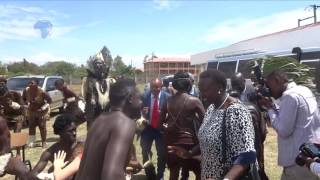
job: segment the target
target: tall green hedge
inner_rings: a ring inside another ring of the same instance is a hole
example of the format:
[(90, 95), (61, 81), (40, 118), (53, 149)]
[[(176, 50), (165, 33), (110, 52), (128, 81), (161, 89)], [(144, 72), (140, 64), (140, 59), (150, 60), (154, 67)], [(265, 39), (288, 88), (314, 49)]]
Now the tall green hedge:
[(298, 84), (304, 85), (309, 87), (312, 86), (314, 77), (315, 75), (315, 69), (303, 64), (300, 64), (296, 59), (288, 57), (267, 57), (258, 60), (263, 70), (263, 75), (266, 76), (275, 70), (281, 70), (287, 73), (288, 76), (290, 80), (295, 82)]

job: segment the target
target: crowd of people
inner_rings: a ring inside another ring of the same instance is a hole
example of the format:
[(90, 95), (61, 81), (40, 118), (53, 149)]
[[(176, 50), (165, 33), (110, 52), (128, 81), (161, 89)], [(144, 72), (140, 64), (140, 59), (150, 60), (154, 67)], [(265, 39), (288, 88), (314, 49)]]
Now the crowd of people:
[[(53, 126), (54, 134), (59, 135), (59, 140), (48, 148), (46, 142), (46, 122), (49, 118), (51, 98), (38, 87), (38, 83), (35, 79), (31, 80), (28, 87), (23, 93), (21, 97), (6, 89), (6, 79), (0, 79), (0, 103), (1, 107), (0, 130), (0, 175), (6, 173), (15, 175), (22, 179), (50, 179), (61, 180), (65, 179), (88, 180), (104, 179), (109, 180), (121, 180), (130, 177), (134, 180), (134, 174), (144, 169), (146, 179), (153, 180), (163, 180), (166, 167), (170, 172), (169, 180), (188, 180), (190, 170), (195, 174), (196, 180), (235, 180), (239, 179), (268, 180), (268, 176), (265, 171), (264, 158), (264, 144), (267, 134), (267, 126), (268, 122), (276, 131), (278, 138), (278, 163), (283, 169), (281, 180), (314, 180), (319, 179), (320, 165), (315, 158), (308, 157), (300, 153), (300, 146), (307, 142), (320, 144), (320, 129), (319, 108), (314, 94), (306, 87), (298, 85), (289, 80), (285, 72), (276, 70), (266, 76), (264, 88), (269, 89), (270, 95), (262, 94), (260, 89), (246, 87), (245, 79), (241, 73), (234, 74), (231, 78), (231, 89), (227, 89), (227, 79), (225, 73), (215, 70), (206, 70), (200, 74), (197, 90), (192, 75), (186, 72), (179, 72), (174, 75), (173, 81), (164, 86), (162, 79), (155, 79), (150, 82), (150, 88), (141, 94), (133, 80), (127, 79), (120, 79), (112, 83), (100, 83), (108, 88), (108, 103), (100, 107), (100, 111), (89, 111), (95, 114), (87, 115), (88, 106), (94, 104), (86, 102), (86, 110), (81, 110), (78, 105), (79, 97), (65, 85), (64, 80), (57, 80), (55, 86), (64, 94), (65, 112), (57, 116)], [(29, 171), (20, 159), (12, 155), (10, 148), (10, 133), (6, 123), (6, 118), (16, 118), (15, 132), (21, 131), (24, 116), (29, 120), (29, 147), (34, 147), (35, 133), (35, 127), (39, 126), (43, 149), (47, 147), (41, 155), (37, 164)], [(76, 132), (77, 126), (86, 121), (89, 122), (88, 131), (85, 142), (79, 141)], [(140, 138), (141, 152), (137, 152), (133, 142), (135, 134)], [(157, 163), (153, 164), (151, 159), (153, 155), (151, 148), (155, 141)], [(296, 164), (296, 157), (305, 160), (305, 166), (300, 166)], [(43, 172), (49, 161), (52, 165), (47, 174)], [(136, 119), (141, 119), (142, 128), (137, 128)], [(137, 158), (137, 153), (143, 154), (141, 163)], [(95, 118), (89, 120), (87, 116)]]

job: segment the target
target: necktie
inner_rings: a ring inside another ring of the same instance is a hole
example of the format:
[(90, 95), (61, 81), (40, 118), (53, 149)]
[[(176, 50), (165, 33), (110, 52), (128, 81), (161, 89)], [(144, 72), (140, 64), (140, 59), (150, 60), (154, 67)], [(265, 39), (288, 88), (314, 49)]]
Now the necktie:
[(158, 96), (154, 96), (153, 107), (151, 121), (151, 127), (153, 128), (157, 128), (159, 119), (159, 113), (158, 100)]

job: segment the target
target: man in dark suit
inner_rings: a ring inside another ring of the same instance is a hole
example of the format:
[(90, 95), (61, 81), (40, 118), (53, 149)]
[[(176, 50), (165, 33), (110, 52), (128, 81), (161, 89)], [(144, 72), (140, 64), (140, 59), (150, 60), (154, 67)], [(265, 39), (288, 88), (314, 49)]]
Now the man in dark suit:
[(150, 84), (150, 90), (145, 93), (142, 98), (143, 102), (143, 115), (148, 123), (145, 129), (142, 131), (140, 144), (142, 149), (143, 163), (147, 162), (149, 160), (149, 156), (151, 152), (151, 147), (154, 140), (155, 142), (157, 153), (157, 175), (155, 175), (154, 170), (150, 169), (146, 169), (146, 174), (149, 180), (158, 180), (163, 179), (163, 176), (165, 168), (165, 146), (163, 141), (163, 137), (158, 127), (160, 118), (160, 114), (162, 107), (166, 105), (167, 98), (169, 97), (169, 94), (161, 90), (162, 86), (162, 81), (158, 79), (153, 79)]

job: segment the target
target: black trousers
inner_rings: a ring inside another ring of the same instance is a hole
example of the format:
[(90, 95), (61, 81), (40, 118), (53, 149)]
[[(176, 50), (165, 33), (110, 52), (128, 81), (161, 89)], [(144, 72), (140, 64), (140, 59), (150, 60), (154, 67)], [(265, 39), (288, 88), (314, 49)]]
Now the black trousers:
[(157, 154), (157, 174), (155, 174), (154, 170), (150, 169), (151, 170), (146, 170), (146, 174), (149, 180), (153, 180), (154, 179), (158, 180), (162, 179), (164, 174), (166, 162), (165, 161), (165, 146), (163, 138), (163, 136), (158, 129), (155, 129), (148, 125), (142, 132), (141, 135), (140, 145), (141, 145), (143, 159), (143, 163), (144, 163), (149, 160), (151, 152), (151, 149), (153, 141), (155, 141), (156, 148)]

